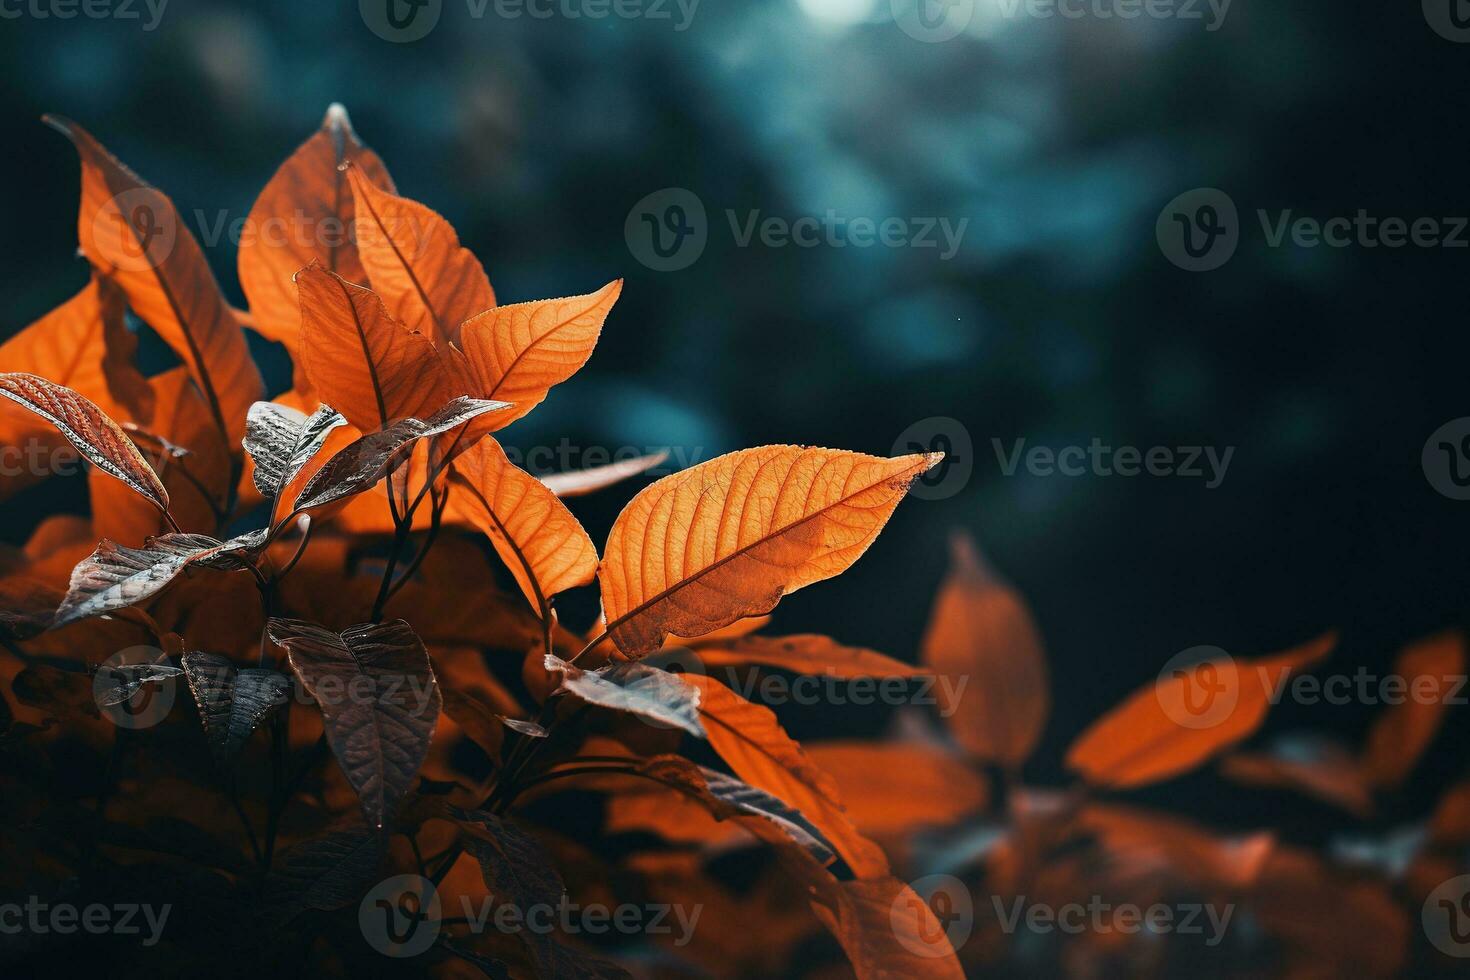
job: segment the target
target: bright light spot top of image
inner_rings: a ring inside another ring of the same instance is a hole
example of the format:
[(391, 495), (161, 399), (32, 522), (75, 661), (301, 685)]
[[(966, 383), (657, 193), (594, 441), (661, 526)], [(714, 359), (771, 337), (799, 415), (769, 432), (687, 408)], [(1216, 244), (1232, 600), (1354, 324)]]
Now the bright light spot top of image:
[(850, 26), (866, 22), (874, 16), (878, 6), (878, 0), (796, 0), (803, 11), (810, 19), (823, 24), (835, 26)]

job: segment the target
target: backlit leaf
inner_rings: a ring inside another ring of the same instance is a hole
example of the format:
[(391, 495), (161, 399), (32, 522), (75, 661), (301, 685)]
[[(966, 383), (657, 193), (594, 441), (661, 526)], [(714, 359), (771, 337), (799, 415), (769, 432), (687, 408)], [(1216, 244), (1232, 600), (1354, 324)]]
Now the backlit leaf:
[(957, 533), (951, 539), (951, 565), (934, 607), (922, 644), (922, 661), (950, 682), (936, 686), (940, 712), (959, 745), (975, 759), (1017, 767), (1030, 755), (1042, 733), (1051, 706), (1045, 656), (1038, 631), (1022, 598), (984, 565), (971, 538)]
[(461, 243), (446, 219), (423, 205), (375, 186), (353, 167), (347, 172), (356, 204), (359, 255), (375, 290), (383, 297), (395, 317), (439, 344), (458, 340), (461, 322), (495, 305), (494, 292), (479, 261)]
[(362, 432), (372, 432), (401, 418), (424, 418), (444, 405), (456, 392), (451, 392), (445, 359), (454, 355), (437, 347), (428, 334), (409, 327), (391, 315), (378, 294), (313, 264), (296, 274), (301, 324), (301, 364), (316, 396), (336, 409)]
[(749, 664), (774, 667), (798, 673), (850, 679), (864, 677), (887, 678), (916, 677), (928, 675), (926, 670), (869, 649), (843, 645), (829, 637), (817, 634), (799, 634), (786, 636), (746, 636), (721, 645), (699, 645), (698, 658), (709, 667)]
[(495, 420), (501, 427), (528, 413), (546, 397), (550, 388), (574, 375), (589, 359), (608, 313), (620, 294), (622, 283), (619, 279), (588, 295), (499, 306), (466, 320), (459, 335), (459, 346), (463, 350), (475, 378), (477, 395), (516, 403), (515, 411)]
[(709, 744), (742, 780), (769, 793), (795, 808), (822, 833), (858, 877), (867, 878), (888, 873), (888, 862), (880, 849), (856, 830), (839, 799), (839, 792), (833, 778), (819, 768), (783, 729), (770, 709), (749, 702), (712, 678), (687, 673), (673, 676), (697, 689), (701, 695), (699, 708)]
[(280, 166), (255, 201), (247, 219), (238, 254), (239, 279), (255, 321), (253, 327), (264, 336), (284, 344), (294, 357), (299, 357), (301, 320), (294, 275), (314, 262), (350, 282), (367, 283), (355, 242), (353, 196), (341, 164), (348, 162), (369, 182), (390, 192), (394, 186), (380, 158), (358, 140), (344, 107), (334, 103), (328, 109), (318, 130)]
[(1149, 784), (1187, 772), (1257, 731), (1279, 689), (1276, 685), (1296, 668), (1320, 660), (1336, 641), (1331, 633), (1286, 653), (1258, 659), (1230, 658), (1209, 660), (1171, 672), (1140, 689), (1081, 734), (1068, 751), (1067, 765), (1092, 784), (1125, 789)]
[(224, 299), (200, 247), (167, 196), (138, 178), (77, 124), (58, 116), (45, 119), (70, 139), (76, 148), (82, 164), (82, 191), (78, 225), (81, 248), (91, 264), (122, 287), (130, 307), (164, 339), (194, 375), (221, 430), (237, 445), (243, 434), (249, 405), (264, 395), (263, 381), (248, 349), (241, 325)]
[(642, 657), (658, 649), (667, 633), (694, 638), (742, 618), (768, 613), (785, 594), (841, 573), (866, 551), (913, 481), (942, 457), (935, 453), (885, 459), (840, 451), (789, 446), (770, 446), (726, 455), (658, 481), (634, 497), (612, 525), (599, 574), (607, 629), (617, 647), (628, 657)]
[(597, 571), (597, 550), (579, 522), (548, 488), (510, 462), (499, 444), (488, 436), (456, 459), (454, 466), (457, 479), (455, 494), (461, 509), (486, 534), (533, 607), (541, 614), (554, 594), (591, 582)]

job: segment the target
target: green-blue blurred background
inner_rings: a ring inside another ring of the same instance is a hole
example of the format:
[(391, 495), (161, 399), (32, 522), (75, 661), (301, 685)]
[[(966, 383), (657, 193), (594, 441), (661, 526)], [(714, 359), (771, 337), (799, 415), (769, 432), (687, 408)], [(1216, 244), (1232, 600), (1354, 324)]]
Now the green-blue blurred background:
[[(1420, 468), (1421, 447), (1437, 426), (1470, 413), (1464, 323), (1467, 248), (1270, 247), (1254, 212), (1446, 218), (1470, 213), (1465, 175), (1468, 45), (1437, 35), (1417, 4), (1235, 1), (1215, 31), (1202, 19), (1007, 16), (1004, 0), (976, 0), (966, 32), (929, 44), (900, 29), (886, 0), (702, 0), (689, 22), (671, 2), (668, 19), (471, 16), (464, 0), (445, 0), (439, 25), (422, 41), (391, 44), (368, 30), (355, 2), (170, 2), (153, 31), (141, 20), (0, 18), (5, 264), (1, 326), (9, 334), (70, 295), (86, 278), (76, 250), (77, 167), (69, 145), (37, 121), (48, 110), (76, 118), (190, 214), (243, 219), (262, 184), (337, 99), (392, 170), (400, 191), (443, 212), (485, 264), (503, 303), (590, 290), (619, 275), (628, 281), (590, 366), (506, 435), (510, 445), (673, 447), (696, 460), (750, 445), (796, 441), (887, 454), (908, 425), (937, 416), (957, 418), (971, 440), (972, 477), (950, 497), (906, 502), (872, 552), (844, 577), (783, 603), (777, 623), (912, 657), (955, 525), (974, 529), (992, 561), (1030, 597), (1053, 658), (1056, 709), (1033, 774), (1057, 776), (1064, 746), (1088, 722), (1180, 650), (1205, 643), (1248, 654), (1283, 648), (1332, 625), (1345, 631), (1337, 668), (1385, 667), (1397, 644), (1463, 619), (1467, 504), (1437, 494)], [(1003, 476), (991, 440), (1032, 444), (1237, 447), (1222, 486), (1178, 478)], [(946, 261), (932, 248), (739, 247), (725, 211), (750, 214), (968, 219), (959, 251)], [(1220, 187), (1241, 209), (1240, 251), (1218, 271), (1191, 274), (1170, 264), (1154, 237), (1167, 201), (1194, 187)], [(634, 203), (669, 186), (692, 190), (708, 211), (708, 247), (687, 269), (657, 273), (636, 261), (623, 234)], [(1329, 727), (1355, 739), (1375, 707), (1284, 708), (1272, 728)], [(81, 489), (52, 486), (7, 505), (6, 539), (23, 539), (35, 515), (58, 499), (80, 507)], [(1463, 736), (1443, 740), (1403, 805), (1418, 811), (1463, 756)], [(874, 732), (883, 719), (849, 710), (788, 719), (798, 735)], [(627, 494), (622, 487), (576, 506), (599, 539)], [(225, 291), (242, 304), (228, 239), (209, 250)], [(288, 380), (279, 351), (257, 348), (277, 390)], [(1273, 815), (1219, 793), (1243, 820)], [(1181, 791), (1217, 791), (1207, 774)]]

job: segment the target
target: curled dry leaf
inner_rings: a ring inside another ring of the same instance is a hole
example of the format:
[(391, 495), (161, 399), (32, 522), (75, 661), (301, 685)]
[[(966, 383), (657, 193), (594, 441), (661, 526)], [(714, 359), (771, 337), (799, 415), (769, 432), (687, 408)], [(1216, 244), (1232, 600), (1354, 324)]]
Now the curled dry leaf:
[(94, 466), (137, 491), (162, 511), (167, 511), (169, 500), (167, 492), (155, 472), (125, 432), (95, 404), (75, 391), (33, 375), (22, 373), (0, 373), (0, 394), (49, 422)]
[(249, 352), (241, 325), (224, 299), (200, 247), (168, 197), (133, 174), (86, 131), (67, 119), (49, 116), (45, 120), (69, 138), (77, 150), (82, 166), (82, 190), (78, 226), (81, 249), (93, 266), (120, 286), (131, 308), (162, 337), (186, 365), (205, 396), (214, 420), (235, 446), (241, 438), (249, 405), (264, 395), (263, 380)]
[(184, 654), (180, 662), (198, 707), (201, 721), (212, 752), (220, 765), (227, 767), (237, 758), (252, 734), (268, 716), (287, 702), (290, 682), (287, 676), (269, 668), (238, 668), (226, 657), (204, 652)]
[(90, 556), (77, 564), (72, 573), (67, 594), (57, 612), (52, 628), (141, 603), (164, 589), (186, 568), (194, 564), (224, 570), (243, 569), (264, 546), (267, 532), (260, 528), (224, 542), (199, 534), (166, 534), (150, 539), (145, 548), (133, 549), (104, 539)]
[[(638, 774), (662, 783), (702, 806), (717, 820), (732, 820), (759, 839), (779, 845), (795, 844), (825, 866), (836, 856), (818, 829), (799, 812), (776, 797), (729, 775), (696, 764), (680, 756), (664, 754), (642, 761), (637, 768)], [(674, 831), (671, 839), (681, 839), (671, 824), (681, 818), (680, 810), (668, 806), (664, 793), (617, 794), (609, 802), (609, 828)]]
[(253, 483), (265, 499), (275, 500), (322, 447), (333, 429), (347, 423), (340, 413), (324, 405), (308, 416), (290, 407), (271, 402), (256, 402), (250, 409), (244, 446), (254, 462)]
[(880, 848), (857, 831), (842, 805), (835, 781), (809, 758), (798, 743), (792, 740), (769, 709), (749, 702), (712, 678), (690, 674), (672, 675), (700, 691), (699, 708), (710, 745), (743, 781), (775, 796), (796, 809), (817, 828), (860, 879), (886, 875), (890, 867)]
[(459, 397), (448, 403), (427, 419), (408, 418), (400, 420), (379, 431), (363, 436), (334, 455), (306, 482), (294, 506), (296, 513), (332, 504), (369, 489), (385, 476), (413, 447), (419, 440), (443, 434), (485, 413), (505, 409), (505, 403)]
[(589, 359), (608, 314), (620, 294), (622, 282), (618, 279), (592, 294), (495, 307), (465, 321), (458, 340), (470, 366), (478, 395), (513, 402), (516, 410), (495, 420), (499, 428), (531, 412), (547, 395), (550, 388), (574, 375)]
[(1024, 600), (985, 566), (971, 538), (958, 532), (951, 539), (951, 565), (937, 598), (922, 644), (922, 662), (951, 682), (937, 685), (940, 712), (958, 744), (973, 758), (1014, 768), (1020, 766), (1033, 751), (1043, 731), (1050, 708), (1049, 683), (1043, 644)]
[(441, 706), (441, 696), (423, 643), (404, 620), (355, 626), (338, 634), (304, 621), (272, 618), (268, 626), (271, 639), (287, 649), (290, 666), (321, 709), (326, 737), (347, 779), (357, 793), (369, 825), (380, 830), (411, 787), (425, 756)]
[(461, 322), (495, 305), (494, 291), (478, 259), (461, 245), (451, 225), (441, 216), (424, 205), (377, 187), (354, 167), (347, 168), (356, 208), (358, 252), (370, 280), (396, 318), (438, 343), (457, 341)]
[(552, 595), (593, 581), (597, 570), (597, 550), (581, 525), (549, 489), (510, 462), (499, 444), (488, 436), (455, 459), (456, 499), (462, 511), (486, 534), (535, 610), (545, 616)]
[(265, 337), (284, 344), (293, 357), (299, 357), (301, 324), (300, 309), (293, 279), (297, 272), (315, 263), (350, 282), (368, 282), (355, 243), (353, 196), (342, 164), (347, 163), (369, 183), (391, 192), (394, 186), (382, 161), (357, 138), (344, 107), (334, 103), (328, 109), (318, 130), (279, 167), (256, 200), (245, 225), (251, 233), (241, 238), (238, 259), (239, 279), (254, 318), (253, 328)]
[(618, 665), (598, 671), (584, 671), (551, 654), (545, 654), (546, 670), (562, 674), (561, 689), (597, 706), (634, 714), (662, 726), (681, 729), (697, 737), (707, 737), (700, 720), (700, 691), (682, 683), (673, 673), (637, 664)]
[(668, 633), (694, 638), (745, 617), (768, 613), (785, 594), (841, 573), (866, 551), (913, 481), (942, 457), (935, 453), (885, 459), (849, 452), (791, 446), (770, 446), (729, 454), (658, 481), (637, 495), (618, 517), (610, 533), (599, 575), (608, 634), (622, 653), (636, 659), (657, 650)]

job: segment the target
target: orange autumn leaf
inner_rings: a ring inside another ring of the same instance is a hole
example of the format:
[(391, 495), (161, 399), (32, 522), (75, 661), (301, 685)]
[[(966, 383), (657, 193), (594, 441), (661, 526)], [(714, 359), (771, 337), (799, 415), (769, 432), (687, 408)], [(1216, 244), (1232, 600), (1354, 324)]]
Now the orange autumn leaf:
[(481, 397), (511, 402), (517, 407), (496, 422), (503, 426), (528, 413), (546, 397), (550, 388), (574, 375), (589, 359), (607, 316), (621, 291), (622, 280), (615, 280), (593, 294), (500, 306), (477, 315), (465, 321), (457, 340), (468, 361)]
[[(208, 407), (186, 368), (179, 366), (161, 374), (151, 381), (158, 400), (151, 431), (188, 454), (177, 457), (164, 453), (155, 457), (156, 470), (169, 494), (171, 513), (183, 531), (213, 535), (218, 531), (231, 475), (229, 450), (214, 423)], [(168, 529), (161, 514), (135, 495), (95, 472), (89, 474), (89, 490), (94, 534), (131, 547), (142, 547), (146, 538)]]
[(785, 594), (842, 573), (867, 550), (915, 479), (940, 460), (940, 454), (922, 454), (886, 459), (851, 452), (792, 446), (768, 446), (728, 454), (660, 480), (636, 495), (616, 520), (610, 532), (599, 575), (608, 634), (622, 653), (637, 659), (658, 649), (667, 633), (694, 638), (744, 617), (768, 613)]
[(78, 229), (81, 249), (93, 266), (120, 286), (134, 312), (154, 329), (187, 366), (204, 395), (218, 429), (228, 434), (233, 450), (238, 450), (250, 404), (264, 396), (263, 380), (249, 352), (244, 331), (222, 295), (200, 247), (168, 197), (133, 174), (86, 131), (67, 119), (49, 116), (45, 119), (72, 141), (80, 157), (82, 173)]
[(393, 317), (378, 294), (313, 264), (297, 273), (302, 330), (301, 361), (314, 393), (362, 432), (371, 432), (400, 418), (426, 418), (452, 397), (444, 371), (445, 357), (429, 337)]
[(1374, 788), (1395, 788), (1405, 781), (1443, 723), (1445, 712), (1464, 685), (1466, 666), (1464, 636), (1457, 631), (1447, 631), (1408, 646), (1394, 662), (1393, 676), (1403, 681), (1403, 699), (1387, 708), (1377, 719), (1371, 729), (1362, 761), (1364, 777)]
[(937, 686), (941, 713), (959, 745), (975, 758), (1017, 768), (1032, 753), (1044, 727), (1050, 708), (1048, 672), (1041, 639), (1025, 601), (985, 565), (970, 537), (958, 532), (951, 537), (951, 565), (934, 606), (922, 645), (922, 662), (953, 682)]
[(255, 201), (245, 224), (249, 233), (241, 239), (238, 257), (238, 276), (250, 306), (253, 330), (285, 345), (294, 358), (299, 356), (301, 317), (294, 275), (314, 262), (349, 281), (364, 284), (367, 280), (355, 244), (353, 195), (342, 167), (347, 162), (369, 182), (391, 193), (394, 184), (380, 158), (360, 142), (342, 105), (330, 105), (319, 129), (280, 166)]
[(533, 607), (543, 616), (548, 610), (551, 596), (593, 580), (597, 567), (597, 550), (579, 522), (547, 487), (511, 463), (495, 439), (487, 437), (457, 458), (454, 465), (457, 478), (454, 493), (472, 520), (489, 538)]
[(358, 252), (372, 286), (384, 299), (394, 316), (438, 343), (457, 341), (463, 321), (496, 305), (494, 292), (478, 258), (461, 246), (453, 227), (441, 216), (426, 206), (378, 187), (355, 167), (347, 168), (355, 204)]
[(983, 810), (989, 795), (985, 779), (963, 761), (940, 747), (919, 743), (877, 743), (858, 741), (834, 741), (808, 744), (804, 749), (811, 760), (836, 781), (851, 819), (863, 833), (883, 838), (912, 833), (926, 827), (948, 827)]
[(775, 796), (796, 809), (822, 833), (860, 879), (886, 875), (889, 865), (881, 849), (861, 834), (845, 812), (835, 780), (813, 762), (798, 743), (791, 739), (768, 708), (751, 703), (714, 679), (696, 674), (677, 674), (700, 692), (699, 712), (711, 747), (742, 780)]
[(706, 666), (758, 665), (778, 668), (804, 674), (817, 674), (840, 678), (897, 678), (927, 676), (928, 671), (870, 649), (848, 646), (821, 634), (800, 634), (785, 636), (746, 636), (721, 645), (699, 644), (698, 657)]
[(1222, 657), (1173, 670), (1135, 692), (1119, 706), (1089, 727), (1070, 747), (1066, 764), (1091, 784), (1116, 788), (1135, 788), (1185, 773), (1254, 733), (1260, 727), (1279, 688), (1269, 682), (1291, 670), (1319, 660), (1336, 640), (1330, 633), (1285, 653), (1256, 660)]
[(903, 977), (923, 977), (927, 980), (962, 980), (965, 976), (946, 932), (949, 922), (941, 921), (931, 906), (912, 887), (890, 876), (854, 881), (840, 881), (810, 868), (803, 871), (812, 895), (812, 909), (846, 952), (857, 980), (885, 980)]

